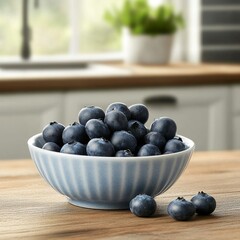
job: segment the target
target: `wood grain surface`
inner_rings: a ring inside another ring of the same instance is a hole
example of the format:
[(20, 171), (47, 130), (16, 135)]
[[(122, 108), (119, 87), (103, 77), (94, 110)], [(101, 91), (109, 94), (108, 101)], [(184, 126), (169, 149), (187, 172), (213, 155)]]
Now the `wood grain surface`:
[[(111, 239), (115, 240), (122, 239), (198, 239), (232, 239), (240, 239), (240, 151), (232, 152), (195, 152), (186, 170), (174, 186), (165, 193), (156, 197), (158, 209), (155, 215), (150, 218), (141, 218), (134, 216), (129, 210), (94, 210), (81, 208), (70, 205), (65, 198), (65, 197), (55, 192), (39, 175), (32, 161), (30, 160), (24, 160), (0, 161), (0, 239)], [(178, 222), (174, 220), (167, 215), (166, 208), (170, 201), (180, 196), (190, 199), (194, 194), (202, 190), (214, 196), (217, 202), (217, 207), (215, 211), (212, 215), (203, 217), (197, 216), (192, 221), (182, 222)]]
[(240, 64), (186, 64), (173, 64), (156, 66), (136, 65), (127, 65), (120, 63), (108, 63), (108, 66), (116, 67), (127, 72), (126, 74), (117, 74), (105, 76), (101, 75), (91, 76), (75, 76), (67, 77), (62, 70), (62, 76), (60, 77), (49, 76), (44, 78), (37, 75), (37, 74), (31, 77), (5, 75), (1, 76), (1, 70), (0, 73), (0, 92), (43, 91), (72, 90), (118, 88), (126, 88), (160, 86), (178, 86), (205, 85), (234, 84), (240, 83)]

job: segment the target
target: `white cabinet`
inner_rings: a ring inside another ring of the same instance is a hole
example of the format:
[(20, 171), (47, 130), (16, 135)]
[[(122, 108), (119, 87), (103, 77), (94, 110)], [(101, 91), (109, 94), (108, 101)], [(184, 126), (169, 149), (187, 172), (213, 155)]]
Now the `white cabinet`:
[(44, 93), (38, 94), (25, 94), (4, 94), (0, 95), (0, 132), (1, 136), (0, 147), (0, 159), (11, 159), (28, 158), (30, 157), (29, 152), (27, 146), (27, 141), (32, 135), (37, 133), (41, 131), (44, 126), (52, 120), (58, 119), (61, 120), (63, 112), (62, 105), (62, 99), (61, 95), (57, 93), (45, 94)]
[(145, 124), (148, 128), (153, 120), (162, 116), (168, 116), (172, 118), (176, 121), (178, 128), (178, 133), (191, 138), (196, 144), (196, 150), (221, 150), (234, 148), (235, 149), (240, 148), (240, 85), (232, 86), (223, 86), (169, 87), (134, 88), (128, 89), (91, 90), (41, 93), (29, 94), (31, 93), (5, 94), (0, 95), (0, 131), (1, 135), (0, 150), (0, 159), (17, 159), (30, 157), (27, 146), (27, 141), (29, 137), (41, 131), (45, 125), (54, 120), (62, 123), (66, 125), (78, 120), (78, 112), (82, 107), (92, 105), (100, 106), (105, 110), (110, 103), (119, 101), (125, 103), (129, 106), (136, 103), (141, 103), (146, 104), (149, 109), (150, 114), (149, 121)]
[(240, 149), (240, 87), (239, 85), (235, 85), (233, 86), (232, 99), (232, 122), (231, 127), (232, 127), (231, 131), (232, 137), (232, 148), (235, 149)]
[(160, 116), (168, 116), (172, 118), (176, 121), (178, 128), (177, 132), (192, 139), (196, 145), (196, 150), (213, 150), (228, 149), (228, 129), (227, 131), (228, 115), (225, 113), (228, 111), (229, 93), (229, 89), (224, 87), (196, 87), (194, 88), (190, 87), (188, 88), (172, 88), (150, 91), (145, 94), (146, 98), (148, 97), (147, 105), (151, 112), (151, 120)]
[(196, 150), (214, 150), (227, 149), (229, 146), (227, 124), (228, 126), (228, 114), (225, 113), (228, 111), (230, 88), (222, 86), (218, 87), (207, 87), (191, 87), (159, 88), (130, 89), (120, 90), (107, 90), (89, 91), (69, 93), (65, 95), (65, 107), (66, 109), (65, 122), (71, 123), (77, 119), (77, 115), (80, 109), (85, 106), (92, 105), (101, 106), (104, 110), (112, 102), (118, 101), (126, 103), (128, 106), (135, 103), (142, 103), (146, 104), (150, 112), (149, 120), (146, 125), (150, 128), (150, 123), (156, 118), (163, 116), (168, 116), (176, 120), (178, 127), (178, 133), (187, 136), (195, 141), (196, 145)]

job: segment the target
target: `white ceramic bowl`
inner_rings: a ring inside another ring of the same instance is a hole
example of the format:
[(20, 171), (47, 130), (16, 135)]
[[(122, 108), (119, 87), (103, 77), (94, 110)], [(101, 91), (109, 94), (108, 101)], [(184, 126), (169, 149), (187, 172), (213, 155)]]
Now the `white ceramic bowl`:
[(41, 134), (37, 134), (28, 140), (28, 145), (31, 156), (41, 176), (58, 192), (66, 196), (69, 202), (74, 205), (88, 208), (101, 209), (125, 209), (129, 208), (129, 203), (132, 198), (139, 194), (144, 193), (154, 197), (164, 192), (172, 186), (180, 176), (186, 167), (194, 150), (194, 142), (186, 137), (181, 136), (188, 149), (177, 153), (143, 157), (101, 157), (85, 156), (66, 154), (45, 150), (40, 148), (45, 144)]

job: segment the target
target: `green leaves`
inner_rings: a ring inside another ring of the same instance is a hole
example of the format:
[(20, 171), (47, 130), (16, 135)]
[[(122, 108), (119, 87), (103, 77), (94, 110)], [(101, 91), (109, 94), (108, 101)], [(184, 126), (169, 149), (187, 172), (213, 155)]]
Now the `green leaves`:
[(153, 8), (149, 5), (147, 0), (125, 0), (120, 10), (113, 7), (112, 11), (106, 11), (104, 16), (106, 21), (107, 21), (118, 30), (121, 30), (123, 26), (129, 28), (132, 33), (137, 35), (144, 34), (152, 35), (161, 34), (171, 34), (175, 32), (179, 29), (184, 27), (184, 20), (181, 14), (176, 14), (174, 9), (172, 5), (166, 4)]

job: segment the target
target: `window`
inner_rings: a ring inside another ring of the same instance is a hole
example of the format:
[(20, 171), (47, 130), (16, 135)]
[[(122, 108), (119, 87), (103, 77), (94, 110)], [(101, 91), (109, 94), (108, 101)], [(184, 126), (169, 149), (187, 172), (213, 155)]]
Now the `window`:
[[(91, 54), (111, 52), (121, 52), (121, 38), (119, 33), (114, 30), (104, 21), (103, 16), (104, 10), (114, 4), (116, 5), (116, 1), (112, 0), (60, 0), (38, 0), (37, 7), (34, 0), (28, 0), (29, 24), (31, 31), (31, 53), (36, 56), (57, 55), (68, 55)], [(0, 0), (0, 56), (19, 56), (22, 38), (21, 36), (22, 20), (22, 5), (23, 1), (9, 0)]]
[[(28, 1), (29, 17), (29, 25), (32, 31), (31, 44), (31, 51), (33, 56), (57, 56), (61, 55), (68, 56), (92, 55), (110, 53), (110, 57), (115, 56), (120, 57), (123, 55), (114, 55), (121, 52), (121, 34), (109, 26), (102, 17), (105, 9), (122, 4), (123, 0), (29, 0), (25, 0)], [(154, 4), (166, 1), (172, 2), (178, 11), (183, 12), (186, 19), (186, 28), (182, 31), (176, 34), (172, 60), (177, 61), (186, 60), (192, 62), (198, 62), (200, 54), (200, 16), (200, 0), (190, 1), (192, 0), (148, 0)], [(13, 56), (20, 56), (20, 51), (22, 39), (21, 35), (22, 21), (22, 8), (23, 0), (0, 0), (0, 57)], [(36, 1), (38, 6), (36, 7)]]

